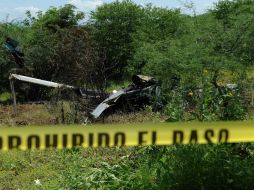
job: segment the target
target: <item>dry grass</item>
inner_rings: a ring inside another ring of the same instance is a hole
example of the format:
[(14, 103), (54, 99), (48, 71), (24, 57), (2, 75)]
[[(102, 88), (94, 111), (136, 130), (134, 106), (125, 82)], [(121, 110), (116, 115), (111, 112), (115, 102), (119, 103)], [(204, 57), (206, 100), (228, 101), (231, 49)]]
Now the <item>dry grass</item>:
[(126, 113), (119, 113), (113, 114), (103, 119), (103, 123), (107, 124), (112, 123), (143, 123), (150, 122), (148, 123), (155, 122), (164, 122), (167, 118), (167, 117), (159, 113), (155, 113), (151, 111), (152, 110), (148, 108), (142, 111), (125, 114)]
[(0, 105), (0, 125), (14, 126), (17, 125), (38, 125), (55, 124), (55, 119), (54, 115), (50, 114), (47, 109), (44, 105), (30, 104), (26, 104), (24, 105), (17, 105), (16, 114), (14, 114), (14, 111), (13, 106), (6, 106)]
[[(48, 108), (49, 106), (41, 104), (24, 104), (22, 105), (17, 105), (16, 116), (14, 113), (13, 106), (6, 106), (0, 105), (0, 126), (7, 126), (28, 125), (50, 125), (59, 123), (59, 114), (56, 108), (54, 113)], [(118, 113), (110, 115), (99, 120), (96, 122), (105, 124), (110, 123), (134, 123), (157, 122), (164, 122), (167, 118), (159, 113), (153, 113), (149, 107), (143, 110), (136, 112), (125, 114), (127, 113)], [(65, 113), (69, 113), (66, 105)]]

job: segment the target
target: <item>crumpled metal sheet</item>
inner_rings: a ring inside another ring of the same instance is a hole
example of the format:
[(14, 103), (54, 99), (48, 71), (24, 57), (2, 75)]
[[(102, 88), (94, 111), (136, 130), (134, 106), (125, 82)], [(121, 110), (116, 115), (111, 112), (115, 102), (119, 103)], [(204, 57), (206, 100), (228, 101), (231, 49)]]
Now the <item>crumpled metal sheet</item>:
[(117, 92), (112, 94), (106, 99), (95, 108), (91, 114), (92, 114), (95, 119), (99, 117), (105, 110), (111, 106), (112, 106), (112, 103), (116, 102), (125, 92), (124, 90), (120, 90)]

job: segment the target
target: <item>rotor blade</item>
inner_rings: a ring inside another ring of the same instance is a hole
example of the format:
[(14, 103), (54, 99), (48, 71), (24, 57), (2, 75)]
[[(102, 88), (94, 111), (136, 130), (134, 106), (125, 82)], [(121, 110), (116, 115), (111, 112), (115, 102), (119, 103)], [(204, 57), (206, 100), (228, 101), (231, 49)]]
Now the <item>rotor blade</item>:
[(34, 78), (21, 75), (15, 74), (10, 74), (9, 80), (10, 79), (15, 79), (26, 82), (40, 85), (51, 87), (58, 88), (63, 88), (61, 87), (68, 88), (74, 89), (75, 87), (63, 84), (53, 82), (39, 79)]

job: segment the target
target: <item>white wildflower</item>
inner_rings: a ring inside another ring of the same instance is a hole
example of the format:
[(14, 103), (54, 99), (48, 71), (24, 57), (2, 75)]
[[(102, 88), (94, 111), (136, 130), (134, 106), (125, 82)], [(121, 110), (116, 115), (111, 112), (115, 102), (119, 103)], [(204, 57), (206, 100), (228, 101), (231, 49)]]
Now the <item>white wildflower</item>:
[(36, 179), (35, 181), (34, 179), (35, 185), (40, 186), (41, 184), (40, 180), (38, 179)]

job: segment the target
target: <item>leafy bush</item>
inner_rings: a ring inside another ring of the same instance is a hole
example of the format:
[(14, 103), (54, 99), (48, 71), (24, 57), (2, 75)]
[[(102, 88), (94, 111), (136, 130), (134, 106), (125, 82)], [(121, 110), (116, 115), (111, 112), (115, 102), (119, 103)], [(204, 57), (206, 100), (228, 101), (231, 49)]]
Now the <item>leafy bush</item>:
[(1, 103), (10, 102), (11, 98), (11, 94), (7, 92), (0, 94), (0, 101)]

